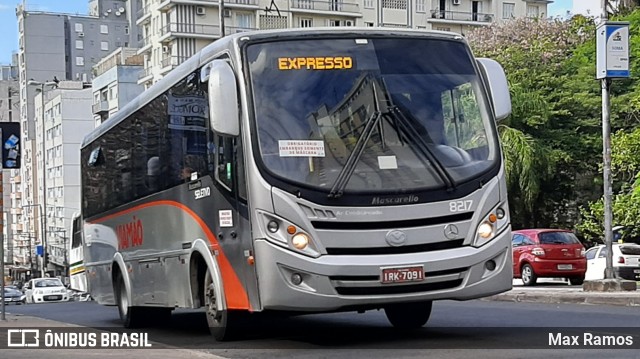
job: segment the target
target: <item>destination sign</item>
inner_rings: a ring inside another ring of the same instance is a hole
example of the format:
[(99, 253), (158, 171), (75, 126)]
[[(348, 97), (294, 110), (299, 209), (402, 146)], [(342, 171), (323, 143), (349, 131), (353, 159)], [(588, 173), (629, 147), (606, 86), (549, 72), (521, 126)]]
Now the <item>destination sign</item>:
[(346, 56), (329, 56), (327, 57), (282, 57), (278, 58), (278, 66), (279, 70), (341, 70), (353, 68), (353, 58)]

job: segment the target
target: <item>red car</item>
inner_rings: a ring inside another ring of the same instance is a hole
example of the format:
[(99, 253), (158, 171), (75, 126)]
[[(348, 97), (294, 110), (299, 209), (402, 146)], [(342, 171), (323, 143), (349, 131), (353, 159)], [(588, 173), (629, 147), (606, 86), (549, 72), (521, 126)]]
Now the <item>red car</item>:
[(570, 230), (552, 229), (526, 229), (513, 231), (512, 244), (514, 278), (521, 278), (524, 284), (528, 286), (535, 285), (538, 277), (567, 277), (572, 285), (581, 285), (584, 280), (587, 264), (584, 247), (574, 234)]

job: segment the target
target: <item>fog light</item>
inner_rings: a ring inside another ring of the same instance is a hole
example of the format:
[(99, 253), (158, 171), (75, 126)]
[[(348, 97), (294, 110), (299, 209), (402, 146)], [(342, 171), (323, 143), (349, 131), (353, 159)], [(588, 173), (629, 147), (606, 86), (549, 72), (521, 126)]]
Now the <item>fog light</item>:
[(299, 250), (303, 250), (307, 247), (309, 243), (309, 239), (307, 235), (303, 233), (298, 233), (292, 237), (292, 244), (295, 248)]
[(502, 219), (504, 218), (506, 214), (505, 212), (502, 208), (498, 208), (496, 211), (496, 216), (497, 214), (498, 219)]
[(496, 263), (492, 260), (490, 260), (485, 263), (486, 270), (487, 269), (491, 271), (493, 271), (496, 267)]
[(478, 228), (478, 234), (483, 238), (489, 238), (492, 234), (493, 230), (493, 226), (489, 223), (487, 222), (483, 222)]
[(267, 225), (267, 229), (272, 233), (276, 233), (278, 231), (279, 227), (278, 223), (276, 221), (272, 220), (270, 221), (269, 221)]
[(295, 285), (299, 285), (301, 284), (303, 280), (302, 275), (298, 273), (295, 273), (291, 275), (291, 282)]

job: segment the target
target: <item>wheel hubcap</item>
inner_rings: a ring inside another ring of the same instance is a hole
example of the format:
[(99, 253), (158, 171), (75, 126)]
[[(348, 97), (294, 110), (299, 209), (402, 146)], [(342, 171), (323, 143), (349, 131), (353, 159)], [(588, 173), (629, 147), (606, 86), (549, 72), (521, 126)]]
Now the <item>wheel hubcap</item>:
[(531, 275), (531, 269), (528, 267), (524, 267), (526, 268), (523, 268), (522, 278), (524, 282), (529, 282)]
[(205, 290), (205, 302), (207, 309), (207, 315), (212, 319), (214, 323), (218, 325), (220, 324), (221, 314), (218, 310), (217, 307), (216, 293), (215, 288), (209, 273), (207, 273), (206, 279)]
[(126, 290), (123, 284), (120, 291), (120, 309), (123, 315), (126, 316), (128, 311), (128, 300)]

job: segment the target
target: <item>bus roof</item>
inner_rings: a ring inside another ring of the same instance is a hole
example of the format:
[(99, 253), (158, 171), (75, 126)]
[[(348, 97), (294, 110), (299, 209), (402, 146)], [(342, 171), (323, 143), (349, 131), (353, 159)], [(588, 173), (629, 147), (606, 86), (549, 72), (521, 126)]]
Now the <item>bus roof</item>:
[(242, 38), (248, 38), (253, 41), (267, 40), (296, 39), (329, 36), (339, 36), (352, 37), (360, 35), (373, 36), (389, 35), (396, 36), (428, 37), (460, 40), (465, 41), (460, 34), (450, 32), (418, 29), (357, 27), (323, 27), (321, 28), (307, 28), (264, 30), (238, 33), (219, 39), (208, 45), (197, 53), (170, 72), (162, 79), (143, 92), (99, 126), (85, 136), (80, 148), (85, 147), (125, 119), (137, 110), (166, 91), (178, 81), (210, 61), (224, 49), (234, 49), (237, 45), (238, 40)]

